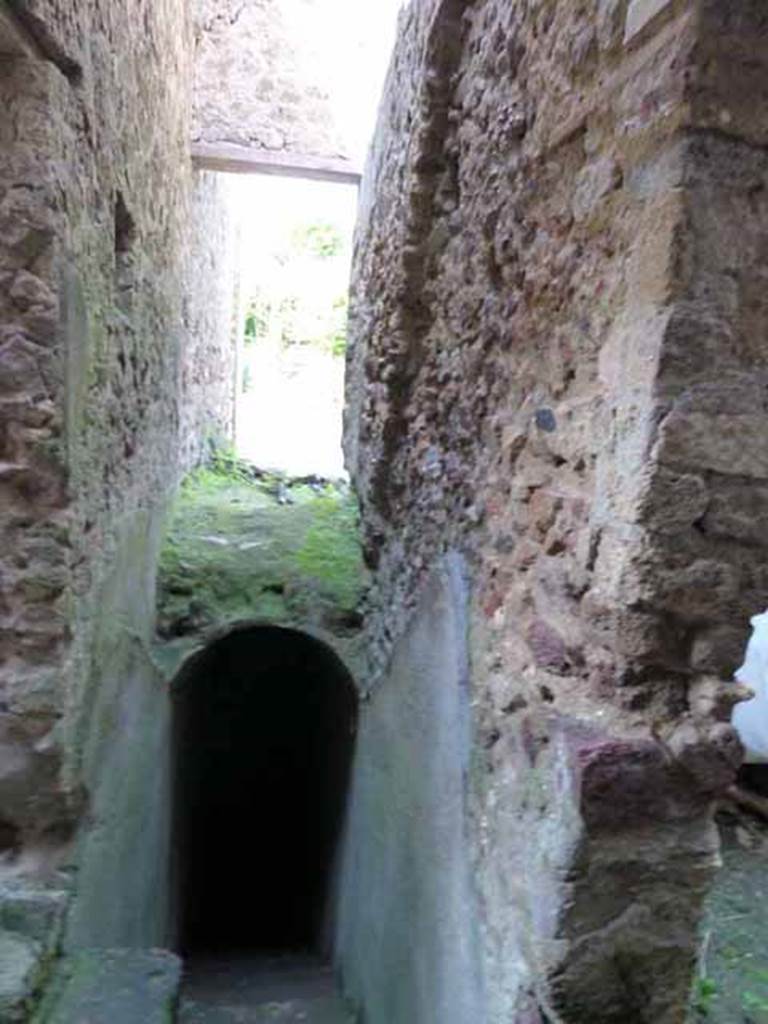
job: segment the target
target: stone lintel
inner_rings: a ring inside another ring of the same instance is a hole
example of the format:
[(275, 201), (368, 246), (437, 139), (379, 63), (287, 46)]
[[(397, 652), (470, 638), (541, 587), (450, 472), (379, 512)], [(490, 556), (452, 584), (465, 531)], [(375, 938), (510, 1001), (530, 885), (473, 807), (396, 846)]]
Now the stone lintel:
[(347, 159), (270, 151), (260, 148), (220, 142), (214, 143), (197, 142), (192, 145), (192, 162), (197, 169), (244, 174), (262, 174), (359, 185), (362, 177), (361, 169)]

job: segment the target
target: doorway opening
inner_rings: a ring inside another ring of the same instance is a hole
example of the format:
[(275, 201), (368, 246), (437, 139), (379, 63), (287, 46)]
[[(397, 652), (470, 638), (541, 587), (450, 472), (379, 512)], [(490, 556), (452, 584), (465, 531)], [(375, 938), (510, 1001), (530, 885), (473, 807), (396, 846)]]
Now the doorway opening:
[(214, 642), (184, 668), (174, 687), (175, 851), (178, 944), (183, 955), (329, 953), (336, 861), (346, 806), (357, 719), (357, 694), (352, 678), (336, 654), (322, 642), (295, 630), (270, 626), (240, 626)]
[(332, 481), (346, 477), (341, 445), (349, 283), (358, 192), (356, 185), (273, 177), (231, 176), (228, 184), (233, 211), (240, 228), (239, 286), (242, 306), (239, 321), (235, 446), (238, 456), (263, 469), (296, 478), (313, 475)]

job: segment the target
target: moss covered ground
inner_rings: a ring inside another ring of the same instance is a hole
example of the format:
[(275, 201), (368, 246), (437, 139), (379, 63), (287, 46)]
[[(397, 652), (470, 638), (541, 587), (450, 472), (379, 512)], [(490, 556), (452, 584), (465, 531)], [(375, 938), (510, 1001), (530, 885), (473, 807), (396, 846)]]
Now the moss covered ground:
[(274, 476), (262, 475), (246, 465), (231, 460), (194, 472), (183, 485), (172, 516), (160, 562), (158, 585), (158, 631), (163, 641), (176, 641), (242, 620), (261, 620), (286, 626), (311, 627), (341, 636), (358, 630), (360, 623), (359, 607), (366, 581), (358, 537), (358, 513), (355, 499), (347, 485), (315, 481), (293, 482)]
[(723, 865), (709, 897), (703, 929), (703, 942), (699, 975), (695, 983), (689, 1024), (768, 1024), (768, 828), (766, 824), (741, 813), (725, 811), (720, 814)]

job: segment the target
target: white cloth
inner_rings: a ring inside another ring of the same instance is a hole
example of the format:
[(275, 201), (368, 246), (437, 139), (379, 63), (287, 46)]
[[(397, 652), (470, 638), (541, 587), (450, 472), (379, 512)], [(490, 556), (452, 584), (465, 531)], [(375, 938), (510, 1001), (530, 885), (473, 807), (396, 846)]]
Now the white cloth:
[(734, 707), (732, 721), (746, 750), (745, 761), (753, 763), (761, 763), (768, 762), (768, 611), (762, 614), (754, 616), (751, 620), (753, 631), (747, 647), (744, 664), (735, 673), (736, 680), (754, 690), (755, 697)]

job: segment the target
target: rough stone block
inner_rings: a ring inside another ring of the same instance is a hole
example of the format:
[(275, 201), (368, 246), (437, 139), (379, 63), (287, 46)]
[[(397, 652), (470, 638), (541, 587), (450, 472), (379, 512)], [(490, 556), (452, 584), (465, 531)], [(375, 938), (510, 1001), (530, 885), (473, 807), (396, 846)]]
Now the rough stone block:
[(0, 927), (17, 934), (42, 943), (48, 942), (63, 914), (67, 899), (67, 893), (59, 890), (36, 890), (31, 888), (3, 886), (0, 890)]
[(598, 159), (583, 169), (577, 180), (573, 203), (573, 210), (576, 220), (583, 220), (589, 217), (600, 202), (604, 198), (619, 187), (622, 181), (622, 171), (616, 160), (609, 156), (605, 156)]
[(768, 455), (762, 442), (765, 433), (766, 417), (758, 412), (747, 412), (743, 414), (716, 415), (682, 410), (672, 412), (662, 426), (659, 450), (661, 461), (702, 470), (713, 470), (728, 476), (738, 475), (763, 480), (768, 479)]
[(656, 582), (657, 604), (677, 616), (706, 621), (713, 608), (729, 607), (744, 588), (743, 578), (737, 566), (711, 559), (698, 559), (683, 567), (673, 567), (668, 571), (658, 570)]
[(699, 521), (706, 511), (709, 499), (707, 488), (703, 479), (693, 474), (676, 475), (661, 471), (657, 476), (653, 493), (654, 499), (648, 510), (648, 518), (654, 530), (670, 535), (686, 531)]
[(632, 0), (628, 10), (625, 31), (625, 43), (629, 43), (637, 37), (655, 17), (671, 6), (672, 0)]
[(161, 950), (85, 950), (65, 958), (60, 964), (35, 1024), (71, 1024), (82, 1021), (116, 1024), (170, 1024), (181, 976), (181, 960), (169, 952)]
[(698, 673), (707, 672), (716, 673), (717, 678), (730, 680), (743, 659), (749, 633), (749, 627), (747, 622), (740, 621), (703, 628), (696, 636), (691, 649), (691, 668)]
[(716, 537), (731, 538), (744, 543), (764, 547), (767, 541), (765, 533), (764, 524), (768, 511), (768, 488), (756, 486), (750, 487), (739, 481), (730, 487), (720, 481), (717, 492), (713, 495), (703, 521), (706, 532)]
[[(732, 782), (740, 757), (740, 748), (733, 729), (726, 725), (717, 725), (703, 738), (691, 727), (690, 735), (684, 726), (672, 738), (672, 747), (667, 748), (653, 739), (623, 739), (602, 735), (578, 722), (566, 721), (558, 724), (570, 753), (573, 793), (577, 795), (580, 811), (586, 827), (594, 834), (604, 831), (613, 832), (661, 821), (670, 822), (689, 820), (705, 812), (708, 801)], [(670, 751), (675, 755), (676, 763), (670, 760)], [(681, 773), (679, 765), (685, 765), (686, 772)]]
[(768, 64), (768, 25), (765, 20), (765, 4), (757, 2), (737, 3), (733, 0), (728, 3), (710, 3), (702, 6), (700, 23), (702, 44), (697, 51), (697, 89), (693, 95), (691, 109), (692, 125), (701, 130), (709, 129), (731, 140), (739, 137), (763, 148), (768, 138), (768, 118), (763, 98)]

